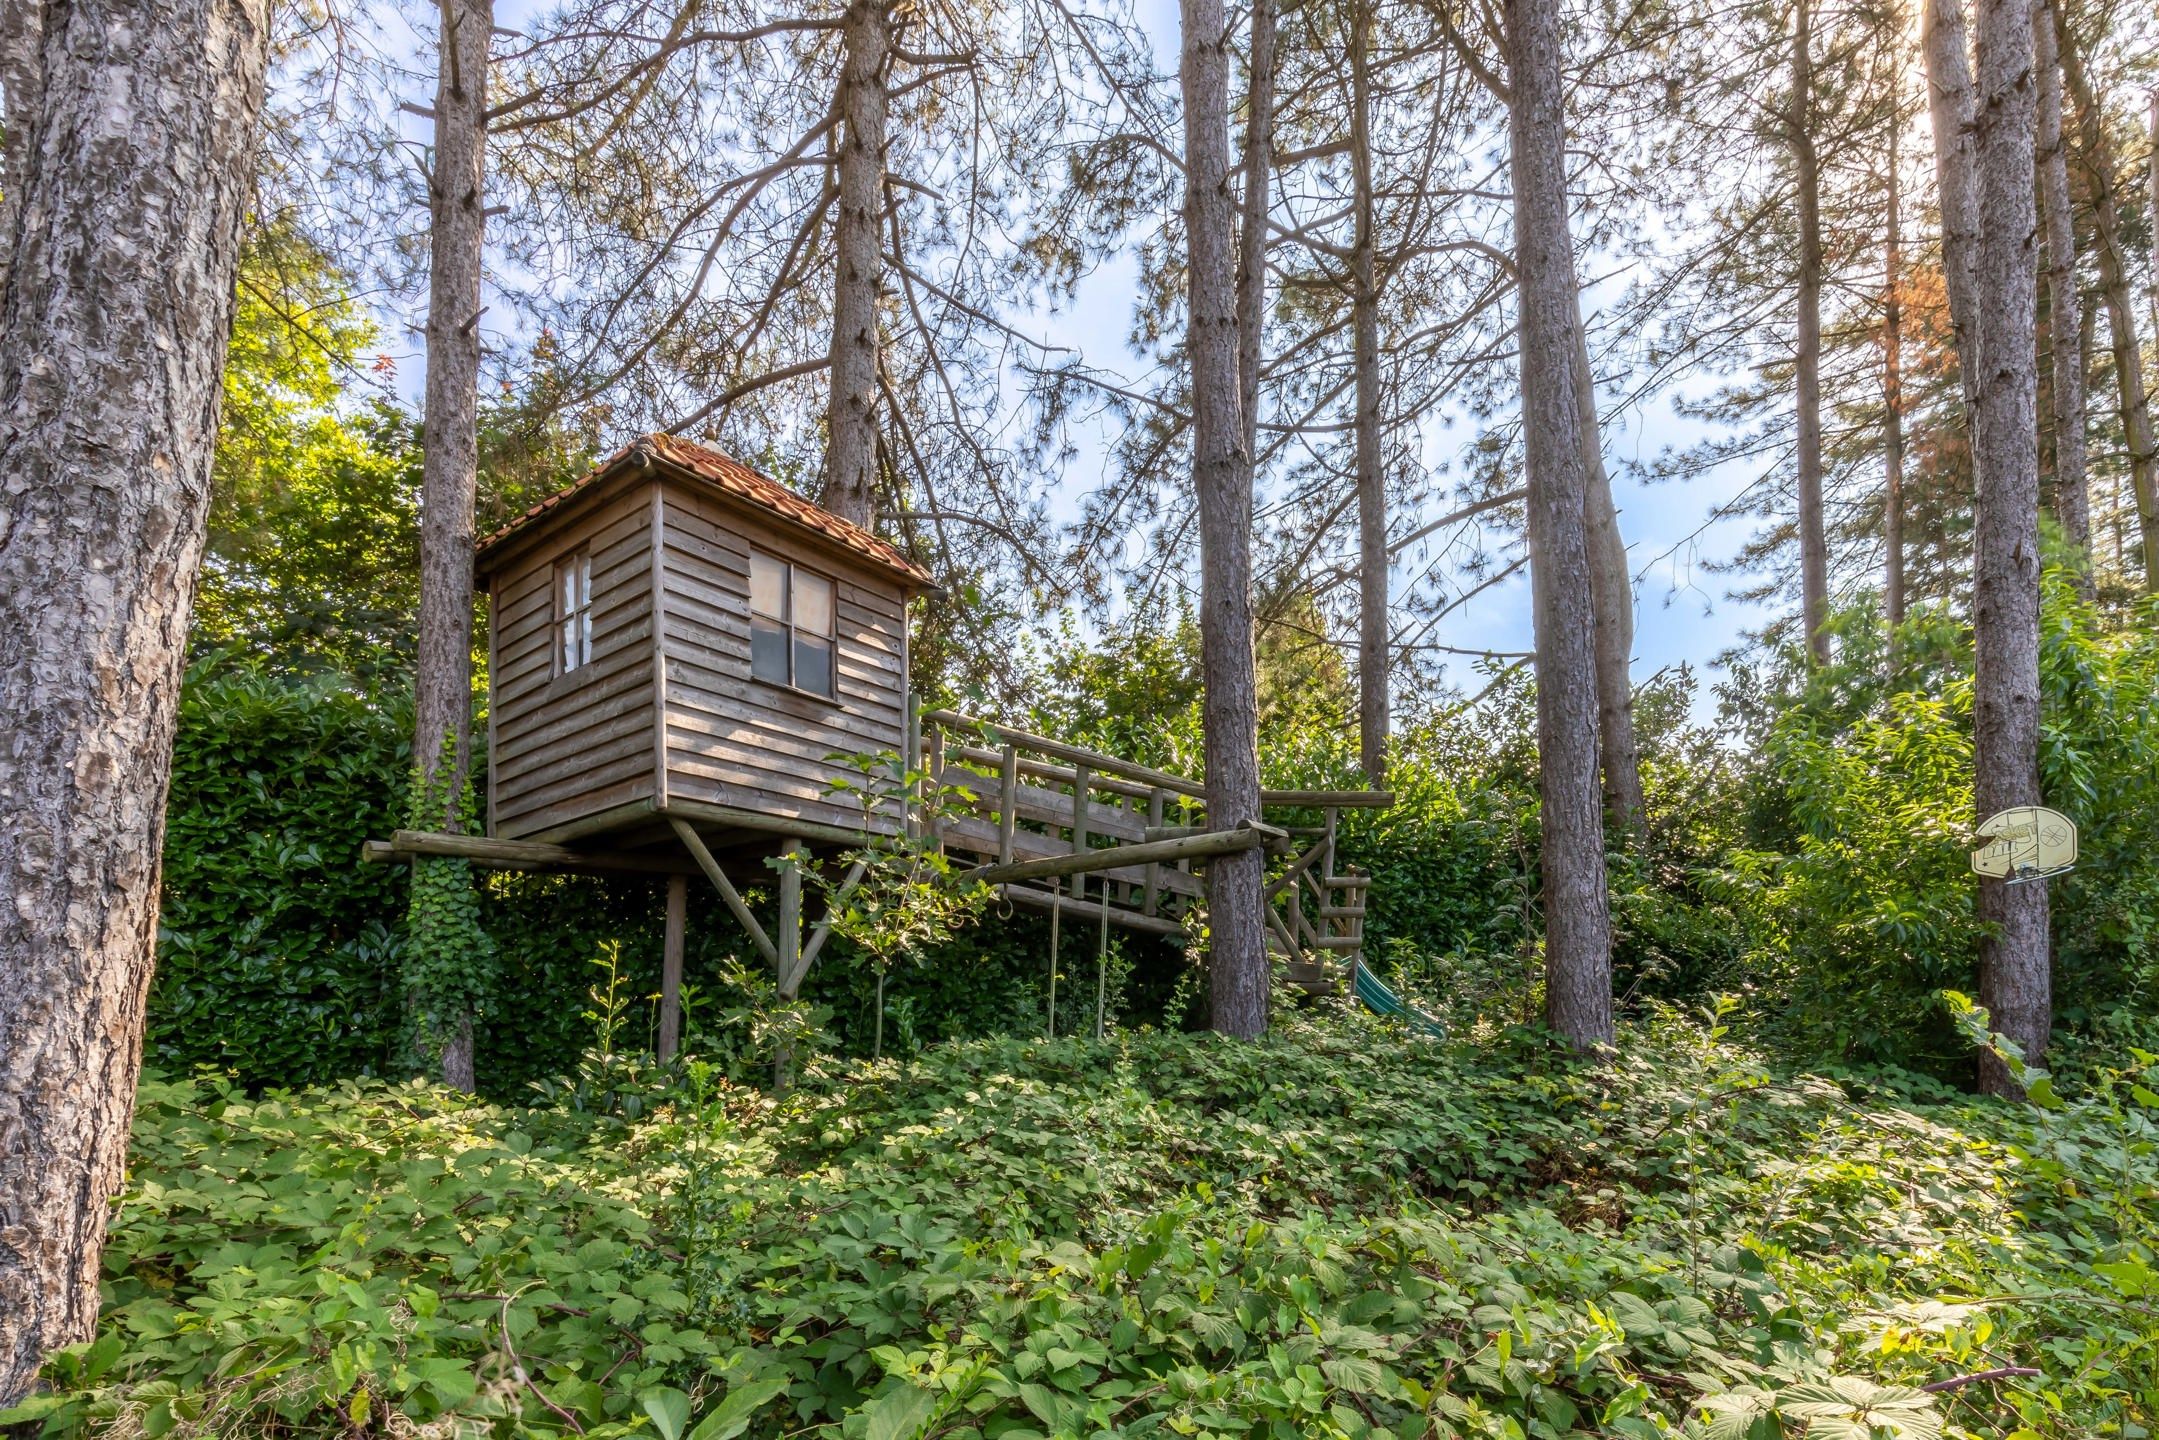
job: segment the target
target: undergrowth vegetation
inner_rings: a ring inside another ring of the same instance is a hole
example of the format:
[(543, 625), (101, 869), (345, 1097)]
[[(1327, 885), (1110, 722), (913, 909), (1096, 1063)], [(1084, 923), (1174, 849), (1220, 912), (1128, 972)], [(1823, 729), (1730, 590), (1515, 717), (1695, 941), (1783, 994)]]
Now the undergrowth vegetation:
[(112, 1226), (102, 1333), (54, 1364), (55, 1390), (4, 1419), (41, 1420), (46, 1435), (647, 1435), (667, 1440), (785, 1437), (1272, 1436), (2138, 1437), (2159, 1417), (2159, 1074), (2141, 1051), (2050, 1110), (1970, 1101), (1898, 1071), (1836, 1082), (1778, 1069), (1732, 1039), (1722, 1007), (1633, 1026), (1610, 1064), (1582, 1067), (1521, 1030), (1451, 1045), (1321, 1013), (1256, 1046), (1149, 1031), (1093, 1042), (955, 1042), (898, 1064), (817, 1060), (784, 1097), (740, 1086), (693, 1062), (609, 1109), (492, 1107), (424, 1086), (365, 1082), (252, 1096), (223, 1079), (152, 1081), (137, 1116), (135, 1177)]

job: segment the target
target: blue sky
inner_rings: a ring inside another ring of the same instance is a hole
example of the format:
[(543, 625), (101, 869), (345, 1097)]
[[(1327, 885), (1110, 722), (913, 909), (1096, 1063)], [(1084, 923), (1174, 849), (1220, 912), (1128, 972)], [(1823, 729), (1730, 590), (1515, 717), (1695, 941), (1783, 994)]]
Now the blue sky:
[[(1736, 576), (1710, 573), (1707, 563), (1726, 559), (1742, 547), (1756, 520), (1711, 518), (1759, 477), (1752, 470), (1728, 467), (1687, 483), (1643, 485), (1630, 476), (1633, 465), (1611, 464), (1621, 524), (1636, 575), (1637, 628), (1634, 672), (1638, 682), (1668, 667), (1691, 662), (1702, 682), (1694, 707), (1701, 718), (1714, 714), (1714, 701), (1707, 694), (1712, 659), (1775, 617), (1775, 610), (1726, 596)], [(1137, 263), (1127, 254), (1105, 263), (1084, 281), (1076, 303), (1038, 321), (1041, 338), (1079, 349), (1093, 365), (1132, 374), (1147, 363), (1125, 343), (1134, 313)], [(1482, 593), (1442, 620), (1430, 639), (1470, 649), (1525, 652), (1533, 647), (1527, 573), (1522, 573)], [(1702, 423), (1677, 414), (1667, 394), (1606, 418), (1603, 439), (1610, 460), (1647, 460), (1668, 447), (1690, 446), (1710, 433)], [(1101, 450), (1082, 444), (1081, 453), (1059, 479), (1053, 513), (1076, 514), (1080, 498), (1103, 481)], [(1140, 16), (1152, 39), (1158, 68), (1173, 68), (1177, 51), (1177, 0), (1138, 0)], [(1467, 413), (1434, 416), (1427, 422), (1428, 459), (1440, 459), (1476, 430)], [(1628, 277), (1614, 273), (1584, 299), (1593, 333), (1599, 296), (1618, 296)], [(1476, 688), (1468, 661), (1450, 665), (1448, 679)], [(1396, 573), (1397, 590), (1420, 566), (1407, 554)], [(1396, 535), (1416, 529), (1422, 519), (1403, 515), (1390, 528)], [(1443, 494), (1426, 511), (1436, 516), (1449, 505)], [(1343, 543), (1355, 538), (1345, 526)]]
[[(1630, 477), (1631, 465), (1611, 465), (1624, 534), (1637, 576), (1636, 680), (1681, 663), (1692, 663), (1705, 684), (1695, 699), (1697, 716), (1714, 713), (1706, 690), (1712, 659), (1772, 617), (1763, 607), (1726, 598), (1731, 576), (1709, 573), (1706, 564), (1734, 554), (1755, 521), (1709, 519), (1757, 477), (1751, 471), (1720, 471), (1684, 484), (1643, 486)], [(1032, 317), (1026, 326), (1044, 340), (1081, 351), (1091, 366), (1132, 375), (1142, 373), (1148, 361), (1127, 345), (1137, 291), (1137, 260), (1129, 251), (1109, 258), (1083, 281), (1075, 302)], [(1533, 648), (1526, 571), (1483, 592), (1443, 619), (1428, 639), (1469, 649), (1517, 652)], [(1614, 460), (1648, 459), (1668, 446), (1685, 446), (1704, 437), (1702, 425), (1674, 413), (1670, 396), (1660, 396), (1621, 414), (1605, 416), (1606, 454)], [(1053, 479), (1052, 514), (1075, 517), (1083, 496), (1104, 482), (1106, 436), (1081, 433), (1077, 457)], [(1177, 0), (1138, 0), (1140, 18), (1152, 37), (1158, 69), (1172, 70), (1177, 52)], [(1440, 461), (1476, 429), (1467, 413), (1429, 417), (1427, 459)], [(417, 55), (429, 38), (415, 35), (396, 6), (380, 6), (387, 49)], [(399, 368), (398, 387), (416, 407), (423, 382), (424, 359), (415, 336)], [(1594, 315), (1600, 294), (1618, 295), (1627, 280), (1624, 272), (1608, 276), (1584, 301)], [(534, 7), (529, 0), (504, 0), (497, 23), (513, 25)], [(397, 119), (406, 139), (425, 144), (427, 122), (405, 114)], [(1474, 689), (1479, 682), (1463, 660), (1450, 663), (1447, 679)], [(1396, 573), (1397, 591), (1424, 565), (1413, 550)], [(1422, 519), (1402, 514), (1391, 527), (1397, 535), (1415, 528)], [(1444, 488), (1430, 513), (1447, 504)], [(1341, 542), (1352, 543), (1354, 533), (1344, 526)]]

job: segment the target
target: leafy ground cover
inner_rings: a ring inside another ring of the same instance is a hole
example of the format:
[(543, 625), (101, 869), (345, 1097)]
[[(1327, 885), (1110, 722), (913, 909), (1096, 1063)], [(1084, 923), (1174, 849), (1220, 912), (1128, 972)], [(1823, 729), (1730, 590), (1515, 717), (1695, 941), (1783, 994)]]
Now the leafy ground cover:
[(1632, 1028), (1617, 1061), (1585, 1069), (1523, 1034), (1449, 1046), (1329, 1014), (1254, 1047), (1152, 1032), (1093, 1043), (998, 1040), (941, 1045), (906, 1063), (831, 1065), (778, 1099), (690, 1065), (635, 1115), (481, 1105), (423, 1086), (363, 1082), (252, 1097), (216, 1079), (148, 1083), (139, 1106), (134, 1177), (113, 1224), (102, 1335), (55, 1362), (50, 1391), (7, 1417), (58, 1435), (560, 1435), (657, 1437), (1412, 1436), (2145, 1436), (2159, 1411), (2157, 1058), (2137, 1051), (2049, 1110), (1975, 1102), (1895, 1073), (1840, 1081), (1774, 1071), (1732, 1044), (1715, 1015)]

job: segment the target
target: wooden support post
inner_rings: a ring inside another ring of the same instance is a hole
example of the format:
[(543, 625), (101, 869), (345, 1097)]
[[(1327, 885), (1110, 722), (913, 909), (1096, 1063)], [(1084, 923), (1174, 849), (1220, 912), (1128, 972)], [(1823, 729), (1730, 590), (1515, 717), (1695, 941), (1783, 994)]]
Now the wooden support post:
[[(945, 736), (942, 727), (934, 727), (927, 732), (924, 738), (925, 753), (922, 767), (926, 774), (926, 783), (929, 787), (934, 809), (942, 804), (945, 764), (944, 748)], [(927, 820), (927, 837), (942, 844), (941, 824), (933, 812)]]
[[(1071, 824), (1071, 848), (1074, 855), (1084, 855), (1088, 848), (1087, 794), (1090, 788), (1091, 773), (1088, 766), (1081, 764), (1075, 767), (1073, 798), (1073, 816)], [(1080, 898), (1084, 891), (1084, 882), (1075, 875), (1073, 882), (1073, 897)]]
[(917, 700), (910, 686), (905, 701), (902, 743), (902, 766), (906, 776), (902, 796), (902, 834), (911, 839), (919, 836), (921, 823), (920, 808), (921, 794), (919, 776), (922, 764), (922, 728)]
[(1008, 744), (1002, 752), (1000, 783), (998, 861), (1008, 864), (1014, 857), (1014, 849), (1018, 802), (1018, 751), (1017, 746)]
[(726, 876), (694, 828), (678, 817), (670, 817), (670, 824), (705, 874), (719, 892), (730, 911), (749, 935), (753, 944), (767, 963), (778, 965), (778, 953), (772, 941)]
[(1052, 893), (1048, 1006), (1048, 1039), (1056, 1039), (1056, 1006), (1059, 952), (1061, 939), (1062, 881), (1061, 877), (1052, 880)]
[[(1152, 862), (1147, 867), (1142, 912), (1150, 916), (1157, 914), (1160, 884), (1160, 862)], [(1147, 825), (1151, 829), (1159, 829), (1163, 825), (1166, 792), (1157, 786), (1149, 793)]]
[(1104, 1039), (1106, 995), (1106, 959), (1109, 928), (1109, 912), (1108, 893), (1105, 889), (1101, 906), (1098, 936), (1096, 1009), (1094, 1039), (1098, 1043)]
[(799, 841), (790, 840), (783, 853), (789, 862), (780, 871), (778, 928), (776, 966), (778, 973), (778, 992), (783, 1002), (796, 998), (806, 967), (802, 964), (803, 942), (801, 922), (802, 911), (803, 869), (807, 861), (806, 851)]
[(680, 994), (685, 942), (687, 878), (676, 874), (667, 880), (663, 959), (657, 1044), (658, 1057), (663, 1064), (672, 1059), (679, 1047), (681, 1015)]

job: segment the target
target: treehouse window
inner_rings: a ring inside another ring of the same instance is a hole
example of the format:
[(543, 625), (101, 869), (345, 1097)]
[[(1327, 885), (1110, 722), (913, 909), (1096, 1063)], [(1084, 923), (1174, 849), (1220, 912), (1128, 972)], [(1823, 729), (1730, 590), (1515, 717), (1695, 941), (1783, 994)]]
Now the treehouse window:
[(754, 678), (831, 698), (835, 687), (834, 592), (832, 580), (755, 551), (751, 555), (751, 667)]
[(556, 636), (557, 675), (571, 673), (590, 665), (592, 649), (592, 603), (591, 560), (589, 552), (580, 550), (557, 561), (555, 566)]

